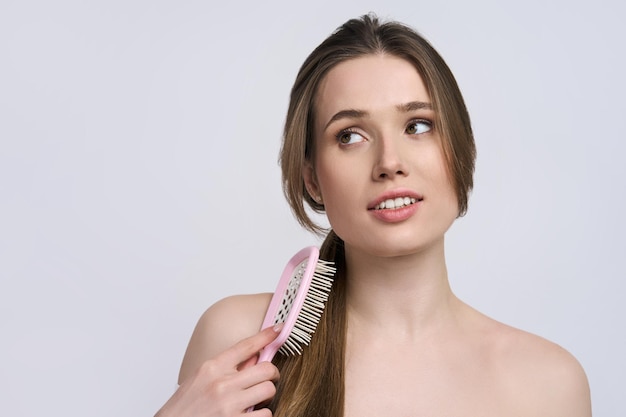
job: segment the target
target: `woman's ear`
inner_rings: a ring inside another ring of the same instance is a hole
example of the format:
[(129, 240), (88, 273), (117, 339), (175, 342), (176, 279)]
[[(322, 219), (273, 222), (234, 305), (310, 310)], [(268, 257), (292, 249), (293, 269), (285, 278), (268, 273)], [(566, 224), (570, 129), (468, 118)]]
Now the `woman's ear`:
[(310, 162), (305, 162), (303, 172), (303, 178), (307, 192), (312, 199), (319, 204), (323, 204), (323, 200), (321, 194), (320, 188), (317, 180), (313, 166)]

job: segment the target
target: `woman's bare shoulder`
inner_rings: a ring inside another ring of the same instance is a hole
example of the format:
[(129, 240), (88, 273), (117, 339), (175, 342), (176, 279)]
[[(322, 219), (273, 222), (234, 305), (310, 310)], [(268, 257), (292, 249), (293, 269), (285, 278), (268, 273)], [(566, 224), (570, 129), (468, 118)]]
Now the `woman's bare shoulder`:
[(585, 372), (576, 358), (564, 348), (544, 338), (498, 322), (491, 321), (490, 352), (494, 369), (498, 369), (498, 378), (513, 400), (520, 401), (520, 406), (528, 409), (529, 415), (544, 416), (591, 417), (589, 385)]
[(260, 293), (262, 294), (240, 295), (230, 296), (217, 302), (207, 309), (200, 318), (195, 328), (185, 354), (179, 376), (179, 384), (197, 370), (200, 365), (243, 339), (256, 334), (260, 329), (272, 295), (271, 293)]

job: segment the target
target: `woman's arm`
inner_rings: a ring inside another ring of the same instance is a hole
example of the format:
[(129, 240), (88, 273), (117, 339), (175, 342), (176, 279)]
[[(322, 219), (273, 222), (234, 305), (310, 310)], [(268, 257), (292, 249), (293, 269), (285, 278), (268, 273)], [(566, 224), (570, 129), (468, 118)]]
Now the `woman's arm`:
[[(206, 311), (199, 321), (193, 334), (182, 365), (179, 377), (180, 387), (155, 416), (162, 417), (181, 417), (202, 415), (223, 417), (244, 414), (248, 408), (271, 399), (275, 393), (274, 383), (279, 377), (278, 369), (272, 364), (267, 362), (256, 364), (257, 353), (278, 335), (277, 329), (269, 328), (258, 332), (270, 295), (259, 295), (230, 297), (217, 303)], [(253, 411), (252, 416), (272, 416), (268, 408)]]
[(197, 369), (206, 361), (214, 357), (238, 342), (259, 332), (263, 319), (271, 298), (271, 294), (239, 295), (233, 296), (220, 300), (209, 308), (200, 318), (195, 328), (185, 354), (180, 370), (178, 382), (182, 384), (186, 378), (194, 374)]

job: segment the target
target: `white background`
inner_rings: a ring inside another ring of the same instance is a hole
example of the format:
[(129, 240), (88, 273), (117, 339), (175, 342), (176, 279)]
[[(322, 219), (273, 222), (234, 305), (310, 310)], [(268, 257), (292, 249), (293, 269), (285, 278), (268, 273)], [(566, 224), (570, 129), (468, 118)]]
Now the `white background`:
[(229, 294), (272, 291), (285, 262), (298, 248), (319, 242), (296, 225), (281, 194), (277, 156), (289, 89), (300, 64), (312, 49), (345, 20), (370, 11), (408, 23), (430, 39), (456, 75), (472, 115), (479, 155), (469, 214), (454, 225), (448, 235), (448, 259), (452, 286), (460, 297), (490, 316), (560, 343), (579, 359), (589, 375), (595, 416), (623, 416), (626, 369), (625, 294), (626, 127), (624, 123), (626, 86), (624, 5), (616, 1), (352, 1), (256, 1), (215, 3), (210, 1), (0, 1), (0, 403), (5, 416), (151, 416), (173, 392), (182, 355), (196, 320), (211, 303)]

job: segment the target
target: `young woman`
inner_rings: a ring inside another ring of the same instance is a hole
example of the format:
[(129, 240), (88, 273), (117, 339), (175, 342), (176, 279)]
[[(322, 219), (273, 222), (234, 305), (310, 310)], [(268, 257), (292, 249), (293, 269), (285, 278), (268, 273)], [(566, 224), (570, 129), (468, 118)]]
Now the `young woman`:
[(157, 414), (163, 416), (231, 416), (243, 414), (248, 407), (260, 404), (250, 415), (290, 417), (479, 416), (587, 417), (591, 415), (588, 385), (583, 369), (569, 353), (551, 342), (494, 321), (460, 301), (449, 288), (444, 252), (444, 235), (455, 219), (466, 211), (474, 167), (475, 150), (469, 117), (456, 82), (443, 60), (423, 38), (405, 26), (396, 22), (381, 23), (372, 15), (348, 21), (320, 45), (305, 61), (296, 79), (287, 116), (281, 158), (285, 194), (299, 222), (310, 231), (321, 232), (307, 214), (304, 204), (326, 214), (332, 227), (321, 249), (322, 259), (335, 260), (338, 270), (326, 310), (311, 344), (301, 356), (279, 357), (273, 363), (254, 363), (257, 352), (277, 336), (276, 329), (258, 330), (272, 295), (268, 294), (229, 297), (213, 305), (201, 318), (192, 337), (180, 371), (180, 388)]

